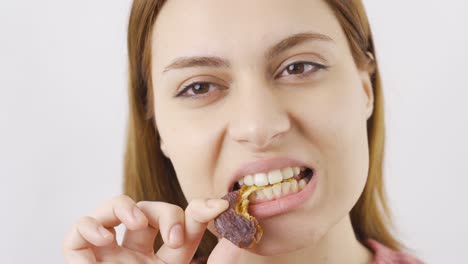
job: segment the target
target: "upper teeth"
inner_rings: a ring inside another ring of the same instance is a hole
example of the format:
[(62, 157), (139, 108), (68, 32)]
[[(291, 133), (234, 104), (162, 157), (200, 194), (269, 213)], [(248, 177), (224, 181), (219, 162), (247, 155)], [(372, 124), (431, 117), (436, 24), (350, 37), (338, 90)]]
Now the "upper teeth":
[(274, 184), (293, 177), (299, 175), (299, 173), (306, 168), (294, 167), (286, 167), (288, 168), (279, 169), (267, 172), (268, 173), (258, 173), (250, 175), (247, 175), (240, 179), (238, 182), (240, 186), (245, 185), (250, 186), (254, 185), (259, 186), (265, 186), (269, 184)]

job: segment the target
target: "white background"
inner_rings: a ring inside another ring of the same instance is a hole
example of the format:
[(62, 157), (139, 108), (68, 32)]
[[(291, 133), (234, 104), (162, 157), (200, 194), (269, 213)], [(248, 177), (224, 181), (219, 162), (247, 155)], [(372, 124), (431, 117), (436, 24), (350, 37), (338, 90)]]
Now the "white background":
[[(0, 263), (62, 263), (61, 243), (65, 233), (80, 216), (89, 212), (104, 200), (120, 193), (127, 109), (126, 86), (126, 27), (131, 1), (127, 0), (31, 1), (0, 1), (0, 200), (1, 206)], [(399, 1), (365, 0), (373, 29), (385, 87), (388, 134), (385, 170), (389, 195), (401, 239), (415, 250), (415, 254), (429, 263), (462, 263), (468, 247), (467, 177), (468, 139), (468, 68), (466, 63), (468, 59), (468, 3), (462, 0), (435, 1), (427, 0)]]

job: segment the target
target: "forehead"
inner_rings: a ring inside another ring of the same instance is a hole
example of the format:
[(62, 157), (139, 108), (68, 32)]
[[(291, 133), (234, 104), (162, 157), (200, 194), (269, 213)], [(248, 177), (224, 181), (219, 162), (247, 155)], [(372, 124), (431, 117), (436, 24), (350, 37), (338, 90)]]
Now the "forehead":
[(153, 62), (153, 68), (158, 72), (173, 59), (180, 56), (212, 55), (224, 57), (232, 61), (239, 60), (245, 58), (253, 59), (275, 42), (296, 33), (307, 32), (314, 32), (329, 36), (338, 44), (345, 41), (341, 28), (332, 11), (323, 0), (224, 0), (168, 0), (159, 14), (154, 27), (152, 42), (153, 57), (158, 59)]

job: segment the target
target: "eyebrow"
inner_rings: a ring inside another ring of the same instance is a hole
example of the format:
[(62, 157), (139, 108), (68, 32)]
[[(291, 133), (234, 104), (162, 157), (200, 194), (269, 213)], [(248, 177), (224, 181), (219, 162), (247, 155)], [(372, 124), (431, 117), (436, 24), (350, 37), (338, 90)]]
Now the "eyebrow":
[[(334, 43), (334, 40), (329, 36), (317, 33), (309, 32), (305, 32), (301, 33), (298, 33), (287, 37), (283, 39), (269, 48), (265, 54), (267, 62), (285, 51), (301, 44), (308, 41), (321, 41), (330, 42)], [(214, 56), (195, 56), (193, 57), (181, 57), (176, 59), (164, 69), (163, 73), (170, 70), (187, 68), (194, 67), (218, 67), (229, 68), (231, 63), (227, 60), (220, 57)]]

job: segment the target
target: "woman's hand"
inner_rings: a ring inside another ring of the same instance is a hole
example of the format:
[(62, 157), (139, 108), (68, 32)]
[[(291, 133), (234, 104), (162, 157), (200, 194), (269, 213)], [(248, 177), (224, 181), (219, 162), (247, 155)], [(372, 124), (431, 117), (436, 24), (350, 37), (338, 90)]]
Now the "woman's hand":
[[(152, 202), (144, 201), (136, 203), (129, 197), (123, 195), (110, 200), (89, 216), (84, 217), (74, 226), (64, 242), (64, 253), (67, 263), (73, 264), (78, 263), (124, 263), (128, 264), (137, 263), (173, 263), (177, 264), (190, 263), (209, 222), (228, 208), (228, 202), (220, 199), (203, 200), (199, 199), (191, 201), (184, 212), (179, 206), (161, 202)], [(236, 263), (240, 250), (223, 238), (213, 251), (209, 258), (208, 263)], [(127, 227), (121, 246), (117, 243), (114, 228), (122, 223)], [(164, 243), (155, 254), (153, 244), (158, 232), (160, 232)]]

